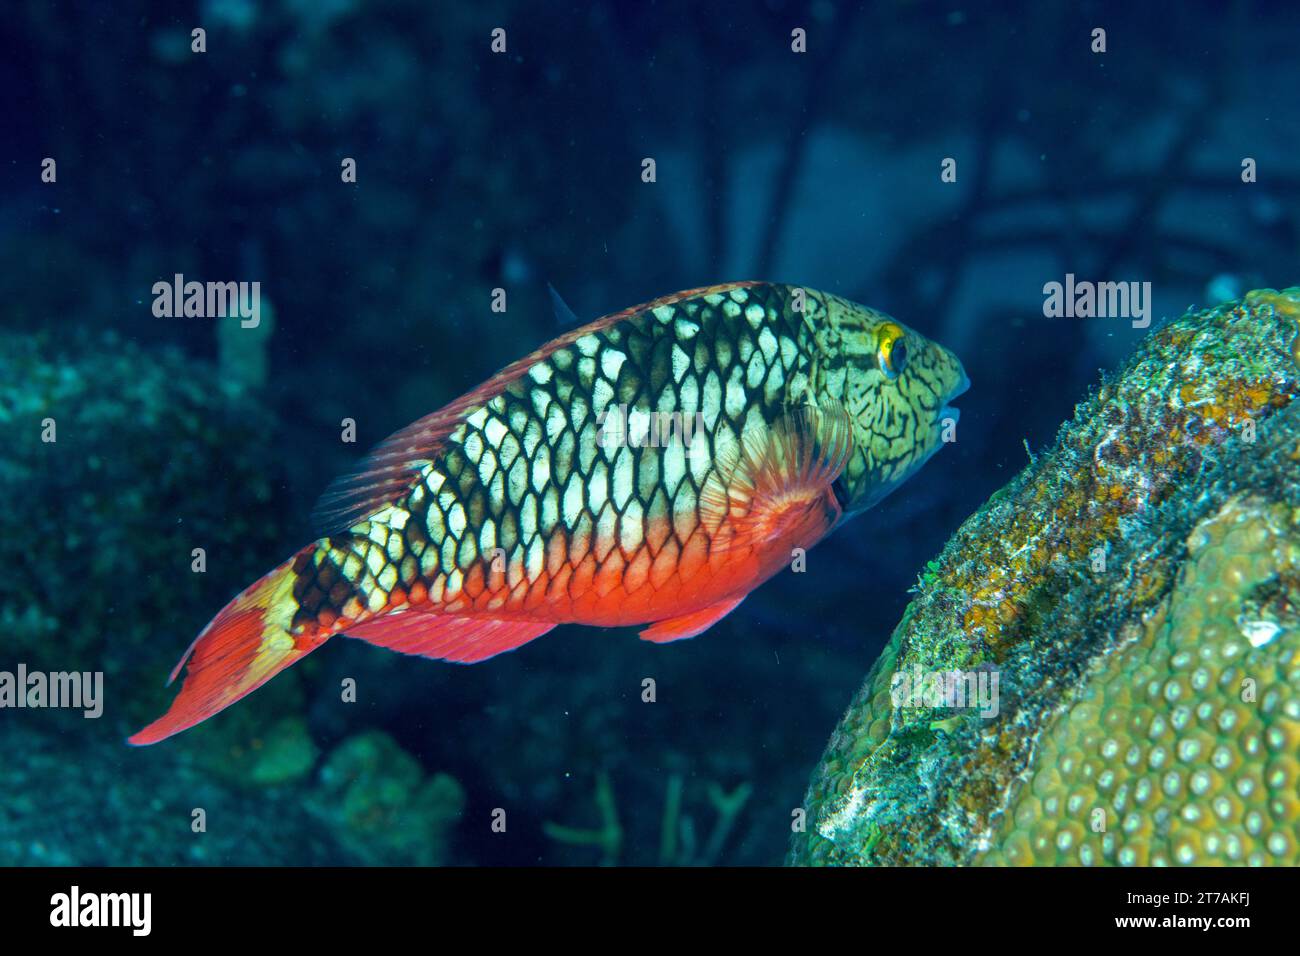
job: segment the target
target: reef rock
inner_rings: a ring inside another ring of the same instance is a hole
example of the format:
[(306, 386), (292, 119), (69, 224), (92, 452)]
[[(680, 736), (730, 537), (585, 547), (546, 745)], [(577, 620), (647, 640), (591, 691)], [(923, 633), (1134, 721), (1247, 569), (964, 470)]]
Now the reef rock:
[[(793, 838), (793, 864), (1121, 865), (1300, 864), (1300, 402), (1300, 289), (1253, 292), (1240, 301), (1185, 315), (1149, 335), (1121, 371), (1107, 379), (1062, 428), (1055, 444), (963, 524), (920, 580), (917, 595), (832, 737), (806, 798), (806, 829)], [(998, 690), (986, 699), (907, 692), (955, 671), (962, 690)]]
[(307, 804), (308, 810), (323, 820), (357, 858), (367, 865), (442, 865), (447, 862), (451, 832), (462, 816), (466, 798), (460, 783), (445, 773), (426, 775), (417, 760), (381, 731), (367, 731), (346, 739), (330, 754), (321, 770), (319, 787)]
[(161, 680), (212, 612), (279, 558), (285, 505), (273, 417), (207, 366), (170, 349), (144, 349), (113, 335), (54, 337), (7, 333), (0, 335), (0, 424), (7, 438), (0, 446), (0, 493), (9, 505), (0, 509), (0, 655), (10, 665), (23, 660), (31, 667), (103, 671), (113, 694), (108, 713), (117, 734), (144, 719), (171, 698)]

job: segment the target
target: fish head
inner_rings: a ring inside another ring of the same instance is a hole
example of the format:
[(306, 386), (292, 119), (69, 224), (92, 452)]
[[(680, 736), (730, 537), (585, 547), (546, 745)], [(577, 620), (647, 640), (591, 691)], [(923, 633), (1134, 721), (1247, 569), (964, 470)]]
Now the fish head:
[(945, 442), (954, 440), (959, 410), (948, 404), (968, 389), (970, 383), (961, 362), (952, 351), (881, 312), (828, 295), (826, 320), (819, 337), (825, 368), (817, 387), (816, 401), (832, 400), (842, 404), (850, 416), (854, 448), (841, 474), (837, 490), (847, 518), (874, 505), (917, 471)]

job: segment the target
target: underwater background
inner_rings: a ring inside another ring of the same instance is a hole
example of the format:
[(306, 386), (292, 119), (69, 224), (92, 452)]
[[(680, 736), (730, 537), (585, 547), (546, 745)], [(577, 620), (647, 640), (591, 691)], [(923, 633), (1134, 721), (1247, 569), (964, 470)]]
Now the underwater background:
[[(1050, 445), (1105, 369), (1116, 369), (1166, 317), (1300, 282), (1300, 8), (1282, 3), (1078, 4), (846, 3), (441, 3), (341, 0), (72, 3), (13, 0), (0, 24), (0, 668), (103, 671), (105, 713), (0, 709), (0, 864), (779, 864), (829, 736), (902, 617), (921, 576), (962, 522)], [(540, 641), (476, 667), (453, 666), (339, 640), (207, 724), (147, 750), (123, 742), (172, 698), (162, 681), (190, 641), (231, 596), (308, 540), (316, 496), (373, 445), (561, 332), (548, 283), (583, 322), (683, 288), (758, 278), (824, 290), (887, 312), (958, 353), (971, 378), (956, 442), (890, 497), (820, 545), (807, 574), (781, 573), (699, 640), (654, 647), (627, 630), (562, 627)], [(1118, 318), (1046, 318), (1043, 286), (1067, 275), (1151, 283), (1151, 330)], [(154, 316), (152, 286), (179, 273), (192, 280), (261, 281), (262, 322)], [(359, 699), (341, 705), (339, 687), (351, 678)], [(356, 421), (356, 443), (339, 440), (342, 420)], [(508, 309), (492, 311), (493, 289), (507, 289)], [(645, 678), (656, 680), (658, 701), (642, 703)], [(341, 180), (343, 159), (356, 159), (356, 182)], [(57, 421), (57, 443), (41, 440), (46, 418)], [(510, 815), (505, 834), (491, 828), (498, 807)]]

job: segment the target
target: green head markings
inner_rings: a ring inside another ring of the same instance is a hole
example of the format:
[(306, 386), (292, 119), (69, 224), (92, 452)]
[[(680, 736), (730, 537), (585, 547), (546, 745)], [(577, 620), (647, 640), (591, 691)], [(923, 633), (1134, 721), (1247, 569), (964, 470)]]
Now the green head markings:
[(846, 513), (855, 513), (873, 505), (910, 476), (947, 441), (955, 441), (958, 410), (947, 405), (970, 385), (960, 360), (950, 350), (880, 312), (828, 294), (817, 332), (823, 368), (816, 384), (816, 398), (842, 401), (853, 422), (855, 451), (840, 479), (846, 494)]

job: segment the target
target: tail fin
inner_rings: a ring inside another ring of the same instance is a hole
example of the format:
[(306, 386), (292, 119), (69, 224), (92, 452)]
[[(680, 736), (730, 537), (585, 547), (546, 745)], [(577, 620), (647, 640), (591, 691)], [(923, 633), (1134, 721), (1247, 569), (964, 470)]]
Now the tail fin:
[(288, 631), (298, 604), (294, 597), (295, 565), (316, 547), (312, 544), (238, 595), (205, 627), (174, 669), (168, 683), (174, 680), (188, 659), (188, 667), (182, 687), (166, 714), (128, 739), (128, 743), (139, 746), (155, 743), (201, 722), (248, 694), (323, 643), (328, 635), (303, 635), (296, 638)]

